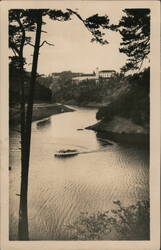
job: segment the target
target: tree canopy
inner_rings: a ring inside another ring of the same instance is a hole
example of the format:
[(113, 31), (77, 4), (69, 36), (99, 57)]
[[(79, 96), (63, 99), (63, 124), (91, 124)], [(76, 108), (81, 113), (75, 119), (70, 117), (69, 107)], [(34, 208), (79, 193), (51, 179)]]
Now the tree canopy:
[[(42, 17), (47, 16), (52, 20), (63, 21), (67, 21), (71, 20), (71, 17), (75, 15), (81, 21), (82, 21), (86, 28), (91, 32), (92, 36), (91, 42), (96, 41), (103, 45), (104, 44), (108, 43), (106, 39), (103, 39), (104, 34), (101, 29), (110, 29), (109, 20), (107, 15), (101, 16), (97, 14), (91, 16), (87, 18), (83, 19), (78, 12), (74, 11), (75, 10), (67, 9), (66, 11), (51, 9), (15, 9), (9, 11), (9, 48), (13, 50), (14, 55), (10, 58), (17, 64), (23, 54), (22, 50), (25, 45), (29, 45), (34, 46), (31, 42), (31, 38), (28, 32), (32, 32), (36, 30), (36, 26), (38, 19), (38, 17), (41, 13)], [(40, 47), (41, 47), (46, 43), (50, 45), (47, 41), (43, 41)], [(44, 19), (41, 24), (43, 25), (45, 24)]]
[(122, 39), (120, 51), (121, 53), (125, 53), (128, 57), (127, 63), (122, 67), (122, 71), (126, 72), (126, 71), (130, 70), (141, 69), (144, 60), (147, 59), (150, 51), (150, 9), (125, 9), (124, 12), (125, 14), (121, 19), (118, 26), (118, 29), (122, 37)]

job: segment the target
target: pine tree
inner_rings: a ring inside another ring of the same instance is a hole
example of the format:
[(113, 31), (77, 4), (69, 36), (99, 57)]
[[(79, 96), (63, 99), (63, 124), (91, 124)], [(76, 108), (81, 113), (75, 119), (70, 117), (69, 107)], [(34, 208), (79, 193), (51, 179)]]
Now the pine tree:
[(128, 57), (126, 65), (122, 68), (122, 71), (125, 72), (129, 70), (132, 70), (141, 69), (142, 66), (145, 59), (147, 59), (150, 51), (150, 9), (125, 9), (124, 12), (125, 14), (121, 19), (119, 23), (118, 27), (117, 27), (122, 37), (122, 39), (120, 51), (121, 53), (125, 53)]

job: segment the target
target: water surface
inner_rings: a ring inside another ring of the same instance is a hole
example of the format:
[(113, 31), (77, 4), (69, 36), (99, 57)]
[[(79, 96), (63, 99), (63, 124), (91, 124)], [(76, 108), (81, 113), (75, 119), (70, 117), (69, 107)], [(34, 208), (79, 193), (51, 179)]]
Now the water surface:
[[(76, 112), (65, 113), (57, 115), (51, 116), (49, 121), (39, 124), (33, 121), (32, 132), (31, 157), (30, 163), (28, 207), (29, 227), (30, 240), (57, 240), (66, 239), (66, 235), (64, 229), (64, 225), (73, 222), (81, 212), (95, 213), (98, 211), (104, 211), (114, 207), (113, 200), (119, 200), (125, 205), (135, 204), (139, 200), (149, 199), (149, 176), (148, 159), (146, 150), (113, 142), (113, 145), (107, 145), (105, 138), (97, 138), (95, 131), (85, 130), (77, 130), (96, 123), (96, 109), (77, 108)], [(10, 140), (10, 164), (12, 168), (10, 172), (10, 240), (17, 240), (17, 229), (19, 201), (20, 185), (20, 156), (19, 143), (20, 139), (18, 133), (11, 131)], [(96, 152), (85, 154), (81, 154), (71, 158), (61, 159), (54, 157), (54, 153), (58, 150), (67, 148), (80, 150), (80, 152), (89, 151), (94, 151)]]

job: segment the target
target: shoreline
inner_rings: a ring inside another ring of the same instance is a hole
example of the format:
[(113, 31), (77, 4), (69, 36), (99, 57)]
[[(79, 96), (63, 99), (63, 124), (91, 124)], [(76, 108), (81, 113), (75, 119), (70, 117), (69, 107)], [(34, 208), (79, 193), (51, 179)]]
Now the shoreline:
[(91, 102), (84, 104), (79, 104), (75, 102), (69, 102), (71, 101), (62, 103), (63, 105), (76, 106), (82, 108), (93, 108), (98, 109), (102, 107), (105, 107), (109, 104), (107, 103), (99, 103)]
[(108, 122), (103, 121), (99, 121), (99, 122), (93, 125), (87, 127), (84, 129), (95, 131), (98, 136), (100, 136), (102, 135), (118, 143), (120, 142), (128, 144), (139, 145), (141, 146), (142, 145), (149, 147), (149, 142), (150, 138), (149, 137), (149, 133), (148, 129), (145, 129), (141, 126), (139, 126), (133, 123), (129, 120), (124, 118), (116, 117), (114, 117), (116, 118)]
[[(88, 130), (92, 130), (96, 132), (96, 135), (100, 136), (102, 135), (111, 140), (117, 143), (121, 143), (131, 145), (136, 145), (140, 147), (144, 146), (149, 149), (150, 138), (149, 129), (140, 125), (138, 125), (131, 121), (130, 119), (124, 118), (120, 116), (115, 116), (111, 121), (107, 122), (103, 121), (99, 121), (95, 124), (85, 127), (83, 128)], [(90, 105), (77, 105), (74, 107), (85, 108), (91, 108), (91, 109), (95, 108), (99, 108), (99, 106), (103, 106), (105, 105), (101, 104), (97, 106), (96, 104), (94, 105), (89, 104)]]
[[(61, 104), (39, 103), (35, 103), (33, 107), (33, 114), (32, 121), (36, 121), (49, 117), (49, 116), (58, 114), (68, 112), (72, 112), (75, 110)], [(9, 118), (9, 123), (10, 127), (17, 125), (20, 123), (20, 109), (18, 108), (11, 108)]]

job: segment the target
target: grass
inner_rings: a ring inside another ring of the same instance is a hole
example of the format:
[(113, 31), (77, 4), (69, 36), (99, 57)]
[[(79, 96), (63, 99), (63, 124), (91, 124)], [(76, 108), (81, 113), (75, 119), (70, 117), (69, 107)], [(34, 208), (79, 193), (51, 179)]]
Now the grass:
[[(65, 106), (60, 104), (41, 103), (39, 104), (34, 104), (33, 111), (33, 115), (32, 120), (34, 121), (42, 119), (48, 117), (52, 115), (66, 112), (70, 112), (73, 111), (73, 110)], [(20, 108), (19, 106), (15, 106), (15, 107), (10, 108), (10, 114), (9, 116), (10, 126), (12, 126), (16, 125), (20, 123)]]

